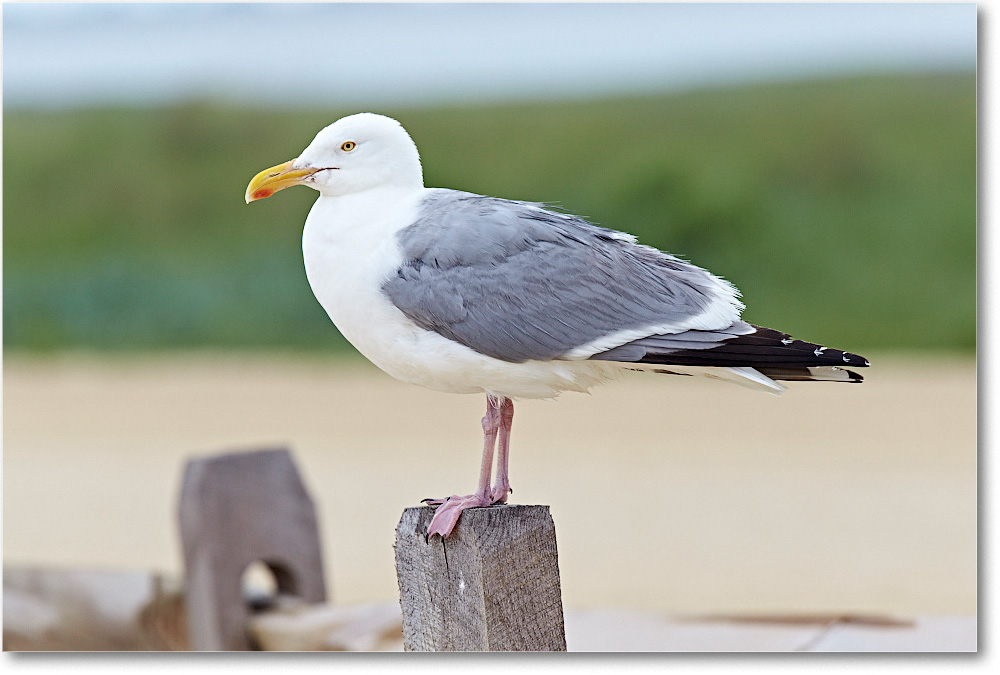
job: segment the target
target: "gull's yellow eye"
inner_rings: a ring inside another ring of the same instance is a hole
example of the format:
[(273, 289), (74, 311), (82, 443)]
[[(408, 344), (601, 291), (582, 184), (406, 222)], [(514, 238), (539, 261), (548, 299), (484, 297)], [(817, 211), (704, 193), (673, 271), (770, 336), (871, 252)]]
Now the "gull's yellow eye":
[(346, 152), (349, 152), (356, 148), (356, 143), (351, 141), (347, 141), (341, 145), (341, 149)]

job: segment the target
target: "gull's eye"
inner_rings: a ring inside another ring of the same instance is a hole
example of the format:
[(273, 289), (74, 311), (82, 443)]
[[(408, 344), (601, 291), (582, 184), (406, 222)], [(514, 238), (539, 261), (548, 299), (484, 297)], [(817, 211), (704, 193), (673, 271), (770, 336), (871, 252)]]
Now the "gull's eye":
[(355, 149), (356, 143), (352, 141), (347, 141), (340, 146), (342, 151), (349, 152)]

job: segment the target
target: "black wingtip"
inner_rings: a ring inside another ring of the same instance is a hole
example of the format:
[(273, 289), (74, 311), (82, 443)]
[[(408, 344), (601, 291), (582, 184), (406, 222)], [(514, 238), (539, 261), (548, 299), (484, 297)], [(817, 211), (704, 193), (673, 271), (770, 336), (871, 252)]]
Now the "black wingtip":
[[(660, 372), (671, 373), (670, 365), (710, 367), (752, 367), (762, 372), (766, 370), (780, 372), (782, 379), (813, 380), (864, 381), (856, 372), (844, 377), (845, 368), (869, 368), (869, 361), (860, 355), (793, 338), (787, 333), (751, 324), (742, 324), (753, 330), (715, 331), (690, 330), (675, 334), (652, 335), (624, 344), (590, 358), (617, 362), (668, 366)], [(839, 378), (813, 377), (807, 369), (816, 367), (832, 367), (842, 371)]]
[(845, 365), (856, 367), (869, 367), (870, 363), (868, 359), (856, 354), (846, 352), (842, 352), (842, 358)]

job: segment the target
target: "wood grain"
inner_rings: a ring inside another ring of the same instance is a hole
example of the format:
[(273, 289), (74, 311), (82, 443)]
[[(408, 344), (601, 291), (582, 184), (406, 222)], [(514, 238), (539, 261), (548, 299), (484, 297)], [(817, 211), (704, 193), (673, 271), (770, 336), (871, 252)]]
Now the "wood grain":
[(397, 528), (396, 563), (403, 615), (404, 648), (409, 651), (566, 651), (566, 646), (554, 524), (547, 506), (498, 506), (466, 510), (451, 536), (444, 540), (439, 537), (426, 538), (427, 528), (434, 511), (433, 507), (406, 508)]

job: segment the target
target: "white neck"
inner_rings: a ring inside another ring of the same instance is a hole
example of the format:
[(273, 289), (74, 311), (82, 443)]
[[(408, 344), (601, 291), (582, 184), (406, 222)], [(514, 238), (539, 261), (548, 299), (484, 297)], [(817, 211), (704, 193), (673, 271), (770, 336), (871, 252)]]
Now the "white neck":
[[(342, 333), (363, 352), (367, 333), (373, 321), (371, 313), (376, 310), (370, 304), (358, 303), (358, 298), (381, 298), (380, 289), (383, 282), (403, 261), (396, 233), (414, 221), (424, 194), (423, 187), (416, 190), (384, 187), (337, 197), (320, 197), (312, 207), (303, 230), (303, 250), (306, 275), (315, 295)], [(386, 302), (381, 310), (391, 313)]]
[[(374, 242), (391, 236), (413, 221), (416, 205), (423, 197), (425, 190), (422, 185), (415, 186), (386, 185), (381, 187), (339, 196), (320, 196), (314, 204), (306, 221), (306, 235), (332, 242), (345, 240)], [(396, 208), (387, 208), (390, 204)]]

